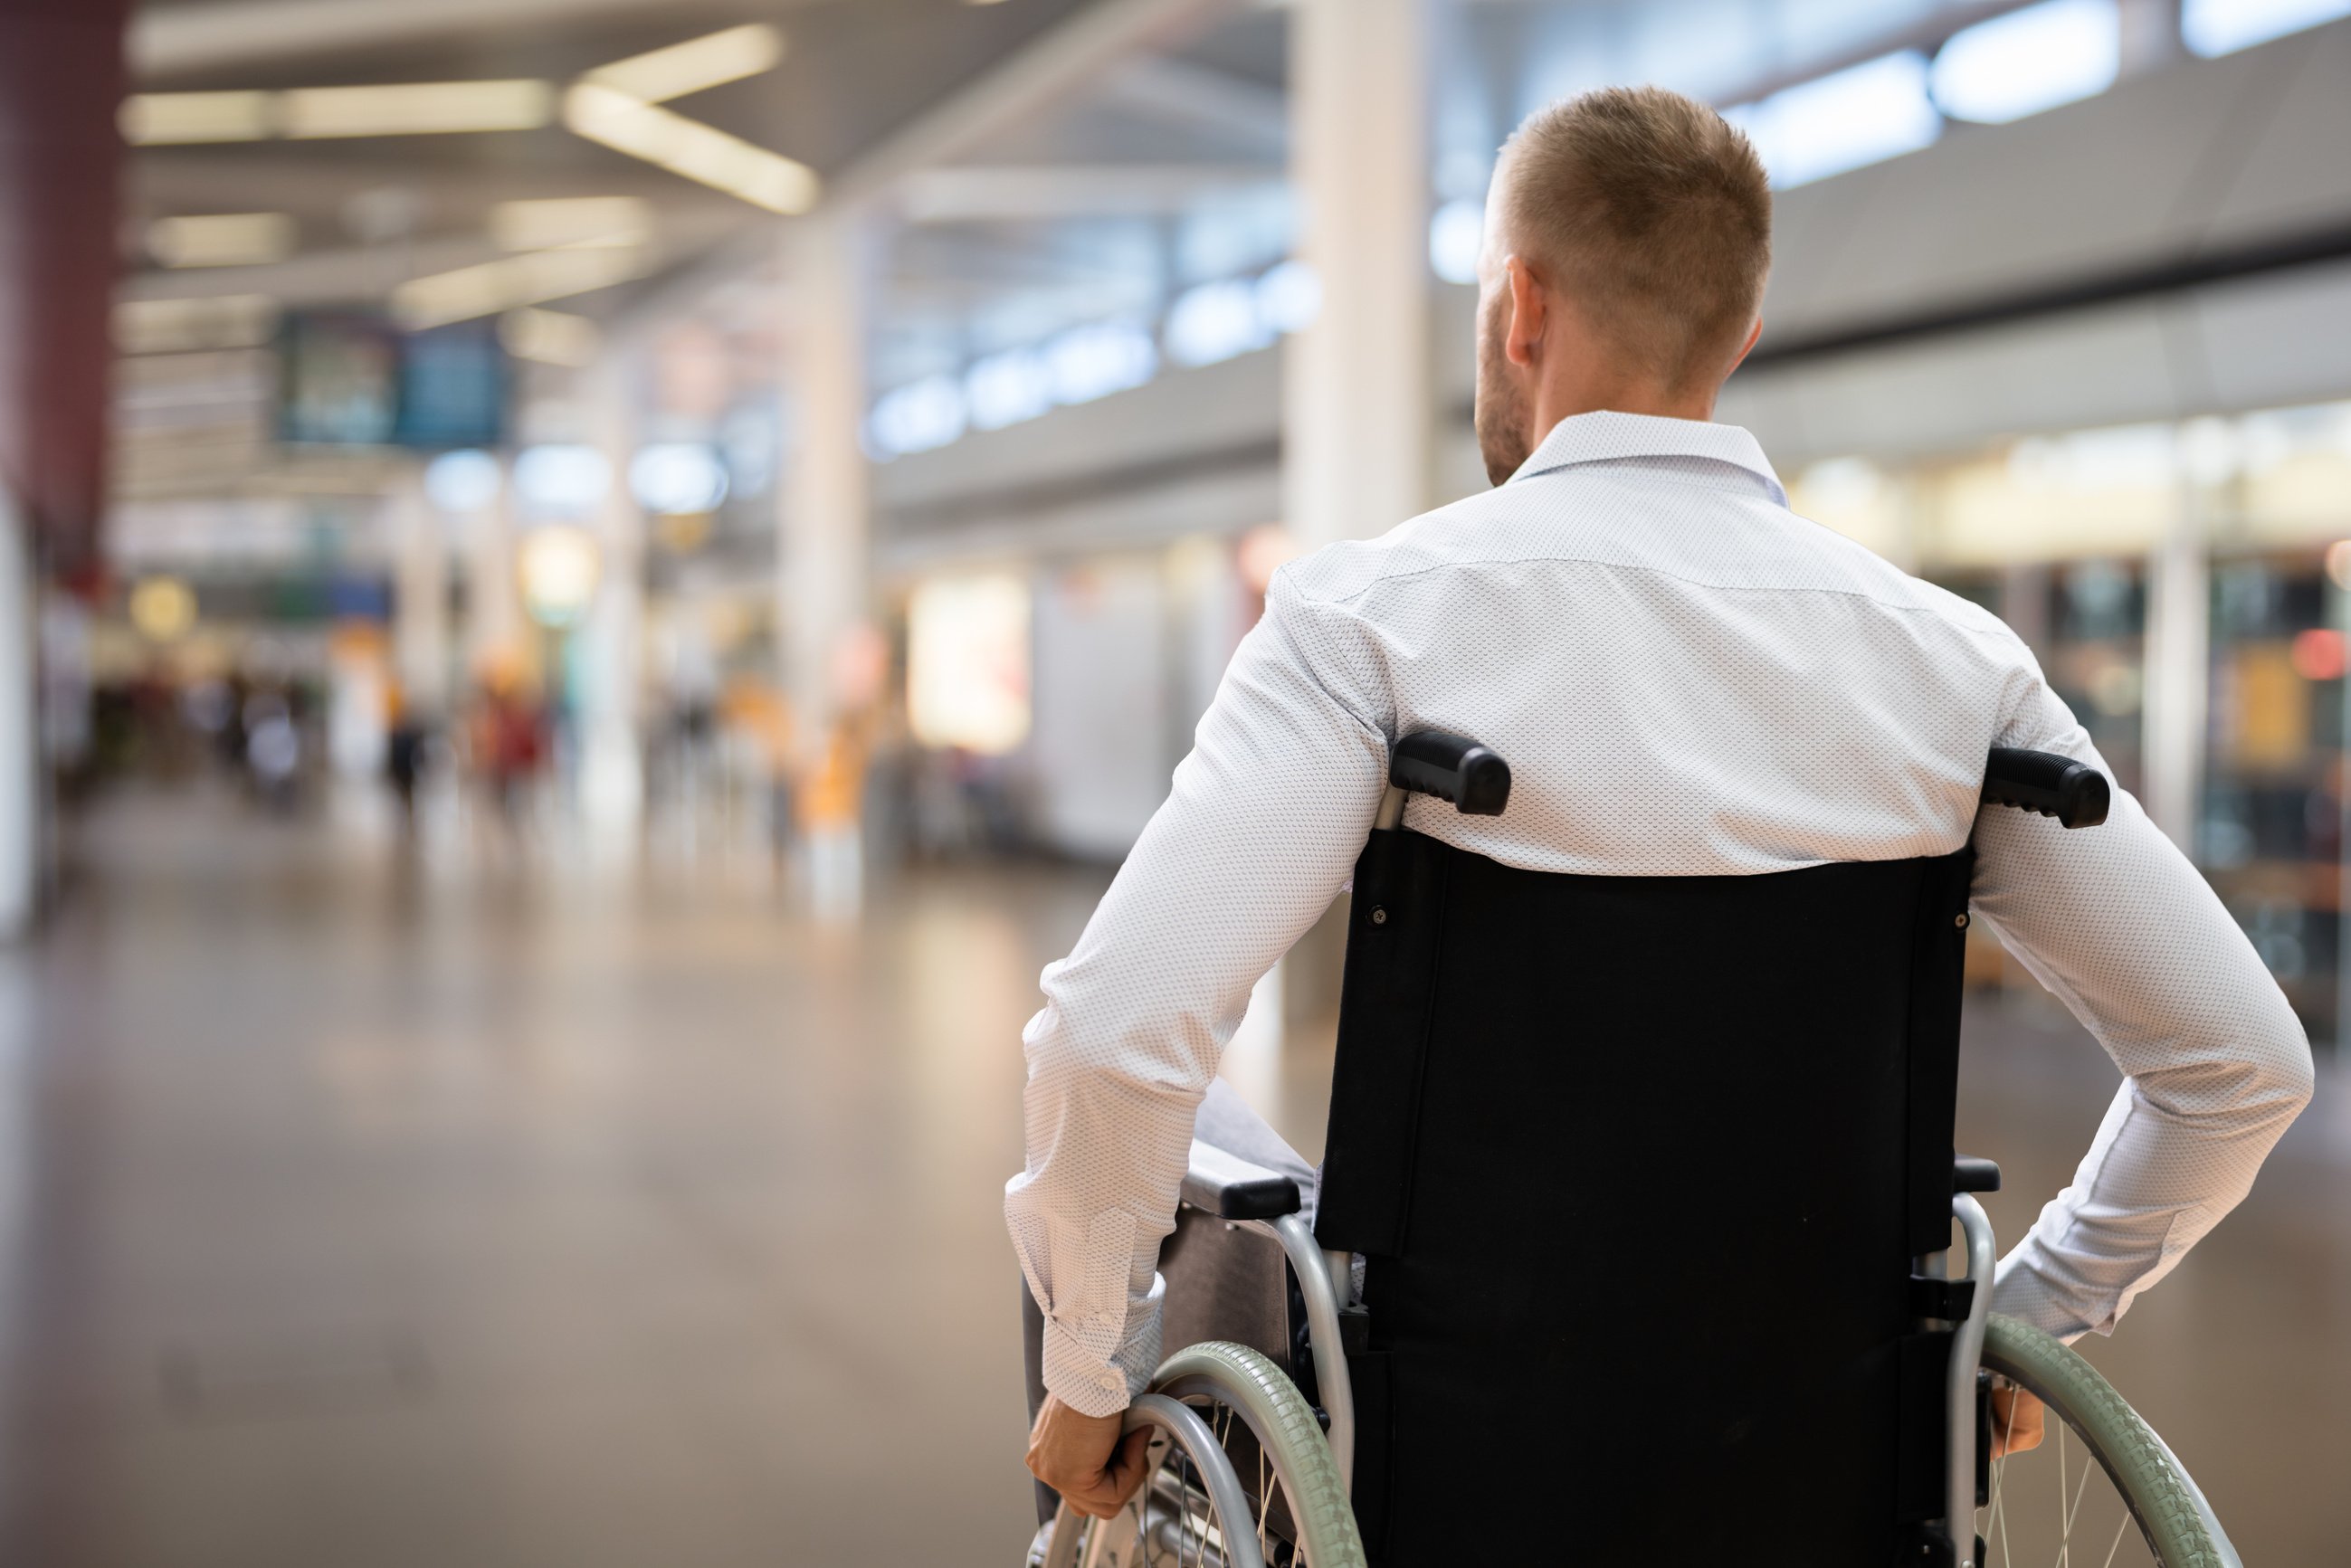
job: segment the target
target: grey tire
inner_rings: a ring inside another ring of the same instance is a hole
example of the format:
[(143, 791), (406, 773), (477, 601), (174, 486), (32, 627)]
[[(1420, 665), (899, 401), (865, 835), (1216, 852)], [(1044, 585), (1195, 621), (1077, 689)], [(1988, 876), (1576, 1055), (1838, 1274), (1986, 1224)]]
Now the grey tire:
[(1992, 1313), (1988, 1319), (1981, 1365), (2032, 1393), (2074, 1433), (2098, 1461), (2164, 1568), (2241, 1568), (2240, 1559), (2195, 1483), (2162, 1440), (2086, 1360), (2051, 1335), (2006, 1315)]
[[(1304, 1552), (1314, 1568), (1366, 1568), (1365, 1555), (1342, 1478), (1313, 1409), (1289, 1378), (1270, 1359), (1251, 1348), (1226, 1342), (1207, 1342), (1180, 1349), (1162, 1364), (1151, 1392), (1179, 1403), (1205, 1398), (1229, 1410), (1248, 1427), (1281, 1486)], [(1066, 1506), (1031, 1548), (1030, 1562), (1044, 1568), (1065, 1568), (1081, 1562), (1078, 1533), (1087, 1522)], [(1230, 1467), (1221, 1450), (1197, 1451), (1190, 1442), (1183, 1443), (1192, 1460), (1203, 1472), (1218, 1466), (1230, 1478)], [(1153, 1408), (1160, 1402), (1145, 1399), (1130, 1414), (1128, 1426), (1167, 1424)], [(1253, 1536), (1254, 1524), (1245, 1517), (1218, 1521), (1228, 1534)]]

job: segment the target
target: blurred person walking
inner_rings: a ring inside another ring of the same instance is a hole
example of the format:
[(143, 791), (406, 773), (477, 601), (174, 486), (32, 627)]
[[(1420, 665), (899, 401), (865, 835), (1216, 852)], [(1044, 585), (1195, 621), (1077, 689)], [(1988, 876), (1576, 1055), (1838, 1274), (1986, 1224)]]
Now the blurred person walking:
[[(1770, 253), (1771, 190), (1753, 147), (1711, 110), (1667, 90), (1606, 89), (1536, 112), (1509, 141), (1496, 172), (1480, 264), (1476, 428), (1494, 489), (1284, 567), (1197, 730), (1195, 748), (1069, 957), (1043, 971), (1044, 1007), (1027, 1027), (1027, 1167), (1007, 1185), (1005, 1214), (1043, 1326), (1044, 1402), (1030, 1439), (1029, 1468), (1083, 1513), (1113, 1513), (1143, 1474), (1144, 1427), (1122, 1439), (1122, 1413), (1160, 1361), (1159, 1244), (1169, 1233), (1198, 1104), (1258, 981), (1340, 894), (1375, 819), (1395, 738), (1426, 727), (1473, 735), (1510, 759), (1518, 783), (1499, 818), (1462, 816), (1416, 795), (1405, 818), (1411, 830), (1513, 868), (1590, 876), (1750, 876), (1834, 862), (1946, 856), (1974, 841), (1973, 908), (2093, 1032), (2126, 1079), (2077, 1175), (1998, 1269), (1993, 1307), (2065, 1339), (2106, 1331), (2238, 1202), (2313, 1087), (2308, 1042), (2281, 992), (2214, 892), (2126, 794), (2095, 834), (2046, 831), (2019, 815), (1975, 821), (1989, 748), (2023, 747), (2105, 766), (2022, 642), (1994, 616), (1799, 517), (1754, 438), (1710, 421), (1720, 386), (1756, 342)], [(1552, 1540), (1554, 1499), (1510, 1490), (1450, 1501), (1479, 1515), (1480, 1541)], [(1492, 1358), (1497, 1398), (1574, 1401), (1531, 1353)], [(2031, 1396), (2001, 1393), (1994, 1425), (2022, 1449), (2039, 1436)], [(1541, 1460), (1601, 1463), (1610, 1421), (1595, 1410), (1596, 1432)], [(1673, 1228), (1717, 1218), (1658, 1215), (1659, 1245), (1685, 1246)], [(1593, 1259), (1612, 1281), (1642, 1262)], [(1498, 1469), (1538, 1456), (1493, 1453)]]

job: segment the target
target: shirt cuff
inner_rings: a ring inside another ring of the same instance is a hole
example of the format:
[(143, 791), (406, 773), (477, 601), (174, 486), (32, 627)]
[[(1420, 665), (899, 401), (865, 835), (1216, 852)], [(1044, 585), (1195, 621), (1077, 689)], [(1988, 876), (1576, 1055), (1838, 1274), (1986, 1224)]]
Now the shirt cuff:
[(1107, 1360), (1090, 1349), (1086, 1341), (1100, 1343), (1096, 1333), (1085, 1331), (1101, 1325), (1064, 1324), (1049, 1316), (1044, 1324), (1042, 1367), (1046, 1390), (1081, 1414), (1099, 1416), (1118, 1413), (1147, 1388), (1160, 1361), (1164, 1280), (1155, 1273), (1149, 1295), (1126, 1302), (1123, 1325), (1114, 1350)]

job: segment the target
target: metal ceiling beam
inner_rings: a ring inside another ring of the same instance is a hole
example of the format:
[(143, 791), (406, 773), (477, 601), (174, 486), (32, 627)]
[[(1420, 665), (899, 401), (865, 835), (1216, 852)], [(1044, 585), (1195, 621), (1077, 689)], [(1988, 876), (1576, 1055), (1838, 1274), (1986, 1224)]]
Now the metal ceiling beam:
[[(1224, 15), (1241, 8), (1247, 0), (1098, 0), (886, 139), (831, 181), (822, 211), (888, 205), (907, 176), (982, 150), (990, 140), (1086, 94), (1117, 68), (1140, 57), (1177, 45)], [(763, 222), (699, 262), (672, 274), (632, 300), (624, 314), (631, 323), (654, 319), (724, 279), (772, 266), (779, 221)]]
[(917, 171), (903, 180), (897, 199), (900, 212), (912, 224), (945, 224), (1002, 221), (1042, 221), (1094, 216), (1159, 214), (1180, 210), (1205, 192), (1281, 180), (1283, 164), (1181, 164), (1112, 163), (1089, 165), (954, 166)]
[(1102, 89), (1105, 102), (1193, 133), (1225, 139), (1238, 137), (1258, 146), (1269, 158), (1285, 157), (1289, 143), (1289, 106), (1284, 89), (1184, 60), (1154, 55), (1131, 60), (1106, 77)]
[(1116, 68), (1155, 50), (1171, 47), (1240, 5), (1242, 0), (1099, 0), (885, 140), (833, 182), (831, 205), (862, 204), (885, 195), (904, 175), (970, 155), (991, 138), (1018, 127), (1058, 105), (1080, 98)]

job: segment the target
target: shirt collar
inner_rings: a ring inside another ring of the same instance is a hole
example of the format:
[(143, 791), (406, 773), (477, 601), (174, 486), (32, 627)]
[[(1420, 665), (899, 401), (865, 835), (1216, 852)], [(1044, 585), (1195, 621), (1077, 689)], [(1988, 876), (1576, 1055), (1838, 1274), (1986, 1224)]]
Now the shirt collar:
[(1670, 457), (1709, 459), (1744, 469), (1761, 479), (1777, 505), (1787, 505), (1785, 489), (1753, 436), (1743, 428), (1714, 423), (1604, 411), (1573, 415), (1558, 423), (1511, 477), (1510, 483), (1580, 464), (1625, 458)]

